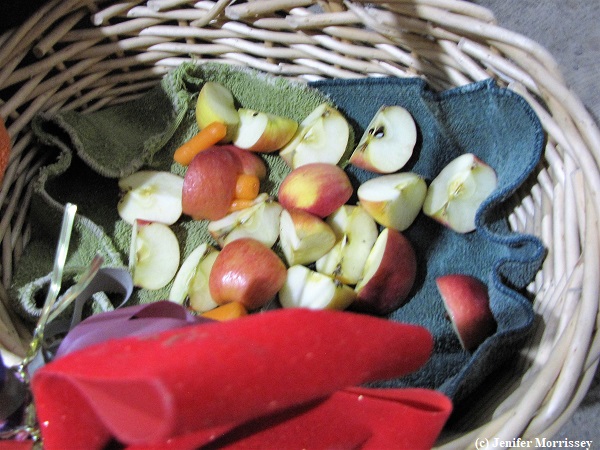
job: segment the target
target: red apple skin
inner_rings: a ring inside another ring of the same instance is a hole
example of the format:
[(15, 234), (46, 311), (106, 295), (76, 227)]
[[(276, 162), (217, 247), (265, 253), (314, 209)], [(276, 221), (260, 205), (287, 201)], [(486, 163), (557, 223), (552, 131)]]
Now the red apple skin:
[(486, 284), (473, 276), (461, 274), (449, 274), (436, 278), (436, 283), (447, 311), (459, 338), (461, 344), (466, 351), (473, 351), (488, 337), (496, 331), (496, 323), (489, 305), (489, 297)]
[(278, 193), (278, 198), (283, 207), (289, 210), (299, 209), (315, 215), (321, 218), (325, 218), (347, 202), (353, 193), (353, 187), (347, 174), (338, 166), (326, 163), (311, 163), (299, 167), (291, 171), (281, 184)]
[(242, 172), (245, 174), (249, 174), (257, 176), (261, 180), (265, 179), (267, 175), (267, 166), (261, 157), (251, 151), (243, 149), (234, 145), (224, 145), (220, 148), (233, 152), (240, 160), (242, 167)]
[(235, 195), (235, 188), (238, 175), (242, 172), (242, 166), (238, 157), (234, 153), (215, 146), (196, 155), (189, 165), (184, 178), (182, 193), (182, 211), (196, 220), (216, 220), (225, 216), (228, 212)]
[(231, 242), (224, 247), (216, 258), (209, 277), (209, 290), (216, 303), (223, 304), (234, 301), (241, 303), (249, 310), (255, 310), (263, 306), (271, 300), (284, 285), (287, 274), (287, 270), (285, 265), (275, 252), (258, 241), (250, 238), (242, 238)]
[(378, 268), (372, 277), (357, 293), (357, 300), (351, 305), (352, 309), (362, 312), (379, 315), (386, 315), (404, 305), (415, 282), (417, 271), (417, 260), (415, 251), (411, 243), (403, 234), (396, 230), (388, 228), (388, 234), (382, 260)]

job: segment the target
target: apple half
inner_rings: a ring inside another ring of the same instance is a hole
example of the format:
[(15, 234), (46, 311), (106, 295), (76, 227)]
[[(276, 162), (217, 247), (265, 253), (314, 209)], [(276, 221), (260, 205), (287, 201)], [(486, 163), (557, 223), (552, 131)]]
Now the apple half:
[(404, 305), (414, 284), (417, 272), (417, 261), (414, 249), (409, 240), (399, 231), (386, 227), (379, 235), (365, 263), (364, 270), (361, 278), (354, 288), (357, 293), (357, 299), (352, 305), (352, 309), (372, 314), (383, 315), (390, 313)]
[(220, 219), (208, 223), (208, 231), (218, 244), (223, 247), (234, 240), (241, 238), (252, 238), (259, 241), (268, 247), (272, 247), (279, 237), (280, 219), (280, 215), (283, 209), (281, 205), (270, 197), (267, 193), (262, 193), (252, 202), (253, 204), (247, 208), (232, 212)]
[(285, 282), (278, 295), (280, 304), (285, 308), (290, 308), (294, 307), (314, 309), (328, 309), (345, 310), (356, 298), (356, 292), (350, 287), (329, 276), (314, 271), (303, 265), (293, 265), (287, 271), (287, 276)]
[(477, 278), (469, 275), (461, 274), (448, 274), (436, 278), (436, 283), (446, 310), (462, 347), (468, 351), (473, 351), (486, 339), (494, 333), (497, 325), (489, 305), (489, 296), (486, 284)]
[(284, 209), (281, 213), (279, 224), (279, 234), (280, 244), (283, 254), (288, 266), (292, 266), (298, 264), (310, 264), (326, 254), (335, 245), (336, 239), (335, 233), (329, 225), (322, 219), (314, 215), (304, 211), (295, 209), (289, 211)]
[(162, 171), (142, 170), (119, 179), (118, 186), (124, 194), (118, 203), (117, 208), (120, 217), (126, 222), (132, 225), (137, 219), (152, 222), (159, 222), (170, 225), (176, 222), (182, 214), (182, 196), (183, 178), (170, 172)]
[(498, 182), (496, 172), (487, 164), (473, 154), (467, 153), (456, 158), (443, 168), (430, 184), (422, 209), (425, 214), (453, 230), (459, 233), (467, 233), (475, 230), (476, 226), (475, 221), (476, 213), (483, 202), (496, 188)]
[(226, 143), (231, 142), (237, 132), (240, 120), (232, 92), (226, 87), (218, 82), (208, 81), (202, 87), (199, 93), (196, 105), (196, 119), (198, 126), (201, 130), (213, 122), (220, 122), (226, 125), (227, 129), (227, 133), (221, 142)]
[(395, 172), (404, 167), (411, 157), (413, 153), (417, 138), (417, 129), (413, 118), (409, 111), (398, 105), (383, 105), (375, 114), (350, 158), (350, 163), (365, 170), (377, 173), (390, 173)]
[(366, 261), (377, 239), (379, 233), (377, 225), (373, 218), (359, 205), (344, 205), (327, 218), (326, 222), (330, 225), (336, 236), (336, 242), (331, 250), (316, 261), (316, 271), (335, 278), (344, 284), (355, 285), (362, 276)]
[(281, 150), (279, 154), (284, 161), (293, 169), (312, 163), (321, 163), (338, 164), (346, 151), (350, 134), (350, 127), (345, 117), (335, 108), (329, 104), (323, 103), (315, 108), (300, 124), (294, 136)]
[(360, 204), (380, 225), (402, 231), (410, 227), (421, 211), (427, 192), (427, 184), (421, 176), (412, 172), (403, 172), (394, 174), (382, 175), (363, 182), (356, 191)]
[(167, 225), (160, 223), (152, 223), (137, 221), (132, 229), (129, 266), (131, 271), (134, 285), (138, 287), (150, 290), (157, 290), (166, 286), (174, 277), (179, 267), (180, 259), (179, 243), (175, 234)]
[(238, 111), (240, 121), (232, 143), (238, 147), (250, 151), (267, 153), (279, 150), (291, 140), (295, 133), (298, 127), (298, 123), (292, 119), (241, 107)]

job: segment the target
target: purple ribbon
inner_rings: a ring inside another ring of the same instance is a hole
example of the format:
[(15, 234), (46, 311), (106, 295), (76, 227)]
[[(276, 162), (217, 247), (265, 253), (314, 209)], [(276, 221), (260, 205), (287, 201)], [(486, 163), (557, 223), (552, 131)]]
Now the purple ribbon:
[(101, 313), (88, 317), (72, 329), (66, 336), (57, 350), (56, 359), (72, 352), (106, 340), (130, 336), (145, 336), (155, 334), (164, 331), (200, 323), (209, 323), (214, 321), (206, 318), (194, 316), (179, 304), (166, 300), (152, 303), (121, 308), (112, 311)]

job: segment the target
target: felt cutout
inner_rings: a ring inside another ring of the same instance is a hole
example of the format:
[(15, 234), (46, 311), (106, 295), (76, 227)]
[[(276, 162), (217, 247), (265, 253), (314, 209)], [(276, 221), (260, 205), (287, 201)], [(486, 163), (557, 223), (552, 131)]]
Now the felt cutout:
[(198, 432), (211, 436), (252, 420), (325, 398), (338, 390), (370, 381), (392, 378), (414, 371), (429, 358), (433, 343), (430, 333), (422, 327), (395, 323), (387, 320), (358, 314), (334, 311), (312, 311), (301, 309), (282, 309), (247, 316), (233, 321), (194, 325), (150, 336), (113, 339), (64, 356), (39, 369), (32, 378), (32, 389), (46, 449), (61, 448), (59, 443), (72, 442), (74, 431), (78, 442), (89, 440), (104, 446), (113, 435), (122, 444), (157, 444), (184, 434)]

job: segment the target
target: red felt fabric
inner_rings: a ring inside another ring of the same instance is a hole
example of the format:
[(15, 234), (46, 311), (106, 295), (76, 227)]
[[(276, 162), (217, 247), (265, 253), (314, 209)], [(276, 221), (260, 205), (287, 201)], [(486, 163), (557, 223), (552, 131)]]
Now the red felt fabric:
[(65, 443), (85, 443), (85, 449), (102, 448), (112, 436), (125, 445), (161, 444), (185, 434), (199, 433), (209, 440), (240, 424), (325, 398), (341, 389), (371, 381), (401, 376), (417, 369), (429, 358), (433, 343), (430, 333), (422, 327), (397, 323), (370, 316), (346, 312), (282, 309), (248, 316), (234, 321), (198, 325), (164, 332), (151, 337), (115, 339), (72, 353), (39, 369), (31, 382), (45, 449), (65, 448)]
[(428, 449), (433, 446), (452, 410), (451, 400), (439, 392), (422, 389), (385, 389), (347, 388), (336, 392), (324, 400), (290, 409), (278, 414), (248, 422), (212, 442), (202, 433), (193, 433), (175, 438), (156, 446), (130, 446), (126, 450), (193, 450), (198, 448), (228, 450), (248, 450), (261, 448), (276, 449), (336, 450), (355, 449), (371, 450), (394, 449)]

